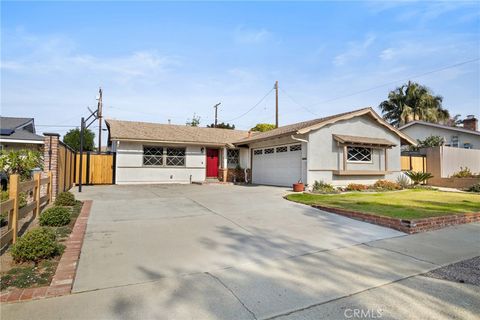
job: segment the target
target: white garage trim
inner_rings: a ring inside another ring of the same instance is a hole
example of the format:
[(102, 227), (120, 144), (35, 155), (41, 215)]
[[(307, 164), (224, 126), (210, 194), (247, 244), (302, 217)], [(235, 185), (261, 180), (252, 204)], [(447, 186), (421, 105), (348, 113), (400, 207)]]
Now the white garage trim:
[(252, 182), (255, 184), (259, 184), (281, 186), (290, 186), (294, 183), (302, 179), (302, 144), (299, 143), (292, 144), (278, 145), (252, 149)]

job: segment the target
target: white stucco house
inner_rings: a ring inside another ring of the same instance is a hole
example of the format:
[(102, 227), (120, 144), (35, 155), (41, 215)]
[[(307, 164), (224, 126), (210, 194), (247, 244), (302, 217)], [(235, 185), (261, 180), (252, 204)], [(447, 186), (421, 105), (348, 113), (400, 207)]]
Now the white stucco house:
[(32, 118), (6, 117), (0, 116), (0, 150), (15, 150), (26, 149), (38, 151), (42, 150), (44, 143), (44, 137), (36, 134), (34, 119)]
[(300, 180), (311, 186), (317, 179), (340, 186), (353, 182), (364, 183), (373, 183), (379, 179), (395, 179), (401, 173), (400, 162), (401, 144), (415, 144), (414, 140), (386, 122), (369, 107), (349, 112), (280, 127), (264, 133), (253, 133), (245, 131), (113, 120), (106, 120), (109, 131), (109, 143), (113, 152), (116, 152), (116, 183), (179, 183), (202, 182), (210, 178), (226, 181), (246, 169), (248, 181), (257, 184), (289, 186)]
[(413, 121), (399, 128), (399, 130), (408, 135), (416, 140), (423, 140), (431, 136), (438, 136), (443, 138), (445, 146), (469, 149), (480, 149), (480, 133), (478, 130), (478, 120), (473, 116), (468, 116), (463, 122), (463, 127), (455, 127), (439, 124), (431, 123), (420, 121)]

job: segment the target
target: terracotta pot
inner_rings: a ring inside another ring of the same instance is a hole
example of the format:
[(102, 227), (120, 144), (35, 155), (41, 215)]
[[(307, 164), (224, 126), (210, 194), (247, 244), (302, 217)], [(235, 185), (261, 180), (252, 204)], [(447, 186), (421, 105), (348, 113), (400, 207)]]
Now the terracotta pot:
[(296, 192), (303, 192), (305, 189), (305, 187), (303, 183), (294, 183), (293, 186), (293, 191)]

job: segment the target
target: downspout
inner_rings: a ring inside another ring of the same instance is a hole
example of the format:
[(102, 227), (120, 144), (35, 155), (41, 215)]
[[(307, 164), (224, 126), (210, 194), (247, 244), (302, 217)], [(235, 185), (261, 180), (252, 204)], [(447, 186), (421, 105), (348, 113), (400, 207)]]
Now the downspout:
[(304, 139), (298, 138), (293, 135), (291, 135), (291, 138), (294, 140), (307, 143), (310, 141)]
[[(291, 138), (294, 140), (301, 142), (307, 143), (307, 159), (310, 158), (308, 156), (309, 149), (308, 145), (309, 141), (304, 139), (298, 138), (293, 135), (291, 135)], [(307, 160), (306, 167), (306, 181), (303, 183), (308, 184), (308, 172), (309, 172), (308, 167), (308, 160)], [(303, 158), (302, 159), (303, 161)]]

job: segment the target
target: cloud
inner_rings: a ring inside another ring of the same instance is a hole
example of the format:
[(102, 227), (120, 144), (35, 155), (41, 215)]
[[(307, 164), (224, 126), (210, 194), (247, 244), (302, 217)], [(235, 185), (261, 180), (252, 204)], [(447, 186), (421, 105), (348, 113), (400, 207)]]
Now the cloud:
[(264, 28), (258, 29), (248, 29), (240, 26), (235, 29), (234, 34), (234, 42), (241, 44), (256, 44), (263, 43), (271, 39), (272, 33)]
[(334, 65), (338, 66), (342, 66), (346, 64), (352, 60), (359, 58), (366, 54), (367, 50), (375, 41), (376, 37), (370, 34), (366, 36), (364, 41), (360, 42), (352, 42), (348, 43), (348, 49), (344, 52), (335, 56), (333, 61)]
[(178, 57), (163, 55), (154, 50), (148, 50), (134, 51), (125, 55), (97, 56), (79, 51), (74, 42), (70, 39), (53, 35), (45, 36), (36, 36), (17, 31), (15, 36), (10, 35), (14, 42), (8, 45), (12, 52), (7, 52), (1, 61), (0, 68), (5, 71), (22, 73), (47, 75), (59, 73), (77, 75), (86, 73), (107, 75), (123, 82), (134, 78), (156, 76), (162, 75), (170, 69), (181, 65)]

